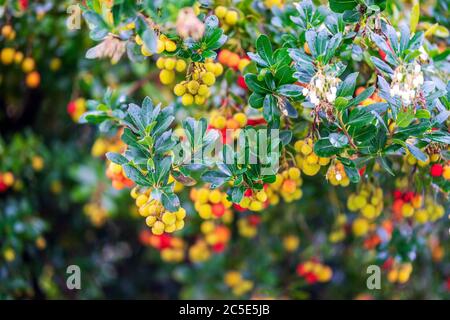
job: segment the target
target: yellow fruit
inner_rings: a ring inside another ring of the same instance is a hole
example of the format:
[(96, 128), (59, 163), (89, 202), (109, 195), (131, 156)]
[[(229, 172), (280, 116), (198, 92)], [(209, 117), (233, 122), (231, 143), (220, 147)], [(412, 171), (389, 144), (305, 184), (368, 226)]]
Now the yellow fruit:
[(4, 25), (1, 31), (2, 36), (8, 39), (14, 31), (11, 25)]
[(10, 185), (11, 187), (14, 183), (14, 176), (11, 172), (7, 172), (3, 174), (2, 179), (4, 184), (9, 187)]
[(161, 70), (160, 75), (159, 75), (161, 83), (167, 85), (173, 82), (175, 78), (175, 74), (174, 71), (165, 70)]
[(22, 52), (18, 51), (17, 51), (14, 56), (14, 61), (16, 64), (20, 64), (23, 60), (24, 56)]
[(3, 255), (4, 257), (7, 262), (11, 262), (15, 260), (16, 259), (16, 255), (14, 250), (12, 248), (8, 248), (4, 250)]
[(259, 201), (264, 202), (266, 202), (267, 198), (267, 195), (265, 191), (263, 190), (261, 190), (256, 193), (256, 197)]
[(406, 217), (411, 217), (414, 213), (414, 208), (411, 204), (407, 203), (404, 203), (401, 210), (403, 216)]
[(185, 86), (181, 84), (177, 84), (176, 86), (175, 84), (174, 90), (174, 94), (177, 96), (183, 96), (186, 92), (186, 88)]
[(289, 235), (289, 236), (284, 237), (283, 241), (283, 245), (286, 251), (290, 252), (295, 251), (298, 247), (300, 243), (300, 241), (298, 237), (293, 235)]
[(220, 191), (218, 190), (212, 190), (209, 194), (209, 201), (214, 204), (220, 203), (222, 199), (222, 195)]
[(241, 73), (243, 73), (245, 68), (251, 63), (251, 61), (247, 59), (242, 59), (239, 61), (238, 68)]
[(237, 23), (238, 19), (238, 13), (235, 11), (231, 10), (227, 12), (225, 16), (225, 22), (229, 25), (235, 25)]
[(446, 180), (450, 180), (450, 165), (446, 165), (443, 170), (443, 172), (442, 177)]
[(198, 81), (194, 80), (190, 80), (187, 85), (188, 91), (192, 94), (196, 94), (198, 91), (200, 85)]
[(241, 274), (237, 271), (230, 271), (225, 274), (224, 283), (230, 287), (234, 287), (241, 283), (242, 282), (242, 278)]
[(160, 235), (164, 233), (165, 225), (160, 221), (156, 221), (153, 226), (152, 229), (152, 233), (156, 235)]
[(182, 72), (186, 69), (187, 65), (185, 61), (180, 59), (181, 60), (177, 60), (175, 68), (177, 72)]
[(226, 124), (226, 118), (223, 116), (217, 116), (214, 120), (214, 127), (220, 130), (221, 129), (225, 128)]
[(176, 230), (180, 230), (184, 228), (184, 224), (185, 224), (183, 220), (177, 220), (175, 224), (176, 228)]
[(176, 66), (177, 61), (175, 59), (171, 58), (166, 58), (164, 64), (164, 68), (167, 70), (173, 70)]
[(203, 84), (201, 85), (200, 85), (198, 89), (197, 94), (203, 96), (208, 96), (210, 94), (210, 90), (209, 90), (208, 86), (207, 86)]
[(440, 158), (440, 154), (436, 153), (434, 154), (432, 154), (430, 160), (432, 162), (437, 162)]
[(428, 220), (428, 214), (426, 210), (424, 209), (419, 209), (421, 210), (417, 210), (414, 216), (416, 221), (419, 223), (423, 224), (427, 222)]
[(226, 15), (228, 11), (229, 10), (225, 7), (223, 6), (219, 6), (217, 7), (216, 7), (214, 12), (217, 17), (221, 19), (223, 19)]
[(184, 208), (180, 208), (175, 214), (176, 214), (176, 219), (179, 220), (183, 220), (186, 216), (186, 210)]
[(215, 82), (216, 80), (214, 74), (211, 72), (206, 72), (201, 78), (204, 84), (206, 84), (208, 86), (212, 86)]
[(15, 51), (13, 48), (4, 48), (1, 52), (0, 57), (1, 55), (1, 60), (3, 64), (8, 65), (12, 63), (14, 59)]
[(374, 206), (370, 204), (367, 204), (367, 205), (363, 207), (361, 211), (362, 215), (368, 219), (372, 219), (376, 217), (376, 210)]
[(194, 98), (191, 94), (187, 93), (182, 96), (182, 100), (181, 101), (184, 106), (192, 105), (194, 102)]
[(28, 57), (26, 58), (25, 58), (22, 64), (22, 70), (26, 73), (28, 73), (34, 70), (35, 66), (35, 62), (33, 58), (29, 57)]
[(215, 227), (214, 223), (210, 221), (206, 221), (202, 223), (200, 228), (203, 233), (205, 234), (212, 233), (210, 232), (214, 231)]
[(162, 221), (163, 221), (165, 225), (171, 225), (175, 223), (177, 219), (176, 218), (176, 214), (171, 212), (165, 212), (162, 217)]
[(196, 95), (194, 98), (195, 104), (199, 105), (203, 105), (205, 103), (206, 99), (205, 97), (200, 95)]
[(160, 54), (165, 51), (166, 47), (165, 49), (165, 42), (159, 39), (157, 41), (157, 54)]
[(210, 219), (212, 215), (212, 209), (210, 205), (208, 204), (204, 204), (200, 206), (198, 212), (200, 217), (204, 219)]
[(357, 209), (361, 209), (366, 206), (367, 202), (367, 200), (364, 196), (360, 195), (357, 195), (354, 199), (354, 204)]
[(41, 171), (43, 169), (44, 165), (44, 159), (42, 157), (38, 156), (34, 156), (32, 159), (32, 164), (31, 162), (32, 168), (36, 171)]
[(263, 208), (263, 204), (262, 202), (253, 200), (253, 201), (250, 202), (249, 209), (252, 211), (261, 211)]
[(161, 57), (159, 57), (156, 62), (156, 65), (158, 69), (164, 69), (165, 65), (165, 58)]
[(313, 152), (312, 147), (307, 144), (304, 144), (302, 145), (300, 150), (303, 155), (307, 156)]
[(136, 199), (136, 206), (140, 207), (147, 203), (148, 199), (148, 197), (146, 195), (142, 194), (143, 195), (139, 195)]
[(175, 223), (174, 224), (166, 225), (165, 224), (165, 228), (164, 231), (168, 233), (172, 233), (172, 232), (176, 231), (177, 227)]
[(300, 178), (300, 170), (298, 168), (292, 167), (293, 168), (289, 168), (288, 173), (290, 179), (296, 180)]
[(176, 43), (170, 40), (169, 40), (165, 42), (165, 47), (166, 51), (170, 52), (174, 52), (177, 48)]
[(157, 220), (158, 219), (154, 216), (147, 216), (146, 220), (145, 221), (147, 226), (149, 227), (153, 227), (155, 223)]
[(366, 234), (368, 232), (369, 228), (369, 224), (367, 220), (362, 218), (359, 218), (355, 219), (352, 225), (352, 229), (355, 236), (362, 236)]
[(302, 172), (309, 176), (313, 176), (317, 174), (320, 169), (320, 165), (316, 164), (307, 164), (305, 163), (302, 167)]
[(391, 269), (389, 272), (387, 277), (389, 282), (393, 283), (397, 282), (398, 276), (398, 271), (395, 269)]
[(39, 86), (40, 82), (40, 74), (36, 71), (32, 71), (34, 72), (29, 73), (26, 78), (26, 84), (29, 88), (33, 88), (33, 89)]
[(319, 161), (319, 157), (314, 153), (309, 154), (306, 158), (306, 162), (309, 164), (317, 164)]
[(216, 77), (220, 76), (223, 72), (223, 67), (221, 63), (215, 63), (215, 67), (213, 71), (212, 71)]
[(324, 158), (320, 157), (319, 160), (319, 165), (323, 166), (327, 165), (330, 161), (330, 158)]
[(232, 117), (240, 124), (238, 125), (242, 128), (246, 126), (247, 122), (247, 118), (245, 114), (243, 113), (237, 113)]

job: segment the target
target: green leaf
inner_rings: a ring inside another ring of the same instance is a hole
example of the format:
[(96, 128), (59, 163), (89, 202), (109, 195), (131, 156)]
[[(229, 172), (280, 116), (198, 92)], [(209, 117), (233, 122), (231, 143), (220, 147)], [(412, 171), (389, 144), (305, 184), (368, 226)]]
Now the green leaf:
[(117, 153), (111, 152), (106, 153), (107, 160), (108, 159), (112, 162), (116, 164), (123, 165), (128, 163), (128, 159), (127, 159), (123, 156)]
[(341, 148), (346, 146), (349, 142), (348, 138), (346, 135), (338, 133), (331, 133), (328, 138), (330, 142), (330, 144), (337, 148)]
[(138, 169), (133, 166), (129, 164), (124, 164), (123, 167), (126, 176), (138, 185), (143, 186), (151, 186), (150, 182)]
[(336, 108), (341, 111), (345, 109), (348, 105), (349, 104), (349, 100), (347, 98), (343, 97), (337, 97), (337, 98), (334, 103)]
[(201, 177), (204, 182), (211, 183), (213, 189), (219, 187), (229, 180), (231, 177), (225, 173), (221, 171), (205, 171), (207, 172), (203, 173)]
[(399, 113), (396, 120), (396, 123), (398, 127), (403, 128), (408, 127), (410, 124), (414, 119), (414, 114), (412, 110), (410, 109), (409, 108), (406, 112), (404, 111)]
[(253, 74), (246, 74), (245, 77), (245, 81), (248, 87), (253, 91), (257, 93), (264, 94), (268, 92), (270, 92), (269, 91), (264, 81), (260, 81), (257, 79), (257, 75)]
[(314, 146), (314, 152), (320, 157), (329, 157), (333, 155), (335, 155), (341, 150), (331, 144), (329, 139), (327, 138), (322, 138), (317, 141)]
[(355, 9), (358, 3), (357, 0), (330, 0), (329, 3), (331, 10), (338, 13), (343, 13), (344, 11), (351, 10)]
[(430, 119), (431, 117), (431, 113), (426, 109), (421, 109), (417, 110), (415, 116), (417, 117), (415, 118), (422, 119)]
[(256, 41), (256, 50), (260, 57), (270, 65), (274, 64), (273, 55), (273, 51), (272, 46), (269, 39), (266, 35), (260, 35)]
[(292, 84), (285, 84), (287, 85), (283, 85), (277, 88), (277, 92), (282, 95), (288, 97), (298, 97), (302, 95), (302, 87), (298, 85)]

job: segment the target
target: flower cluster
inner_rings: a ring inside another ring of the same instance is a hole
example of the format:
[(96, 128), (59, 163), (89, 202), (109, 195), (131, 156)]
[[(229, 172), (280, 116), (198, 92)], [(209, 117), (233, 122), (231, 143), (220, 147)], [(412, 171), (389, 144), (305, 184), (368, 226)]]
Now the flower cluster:
[(424, 81), (423, 73), (422, 73), (420, 64), (415, 62), (408, 64), (401, 64), (395, 69), (391, 84), (390, 94), (393, 96), (399, 97), (403, 103), (407, 105), (413, 102), (417, 98), (420, 91), (420, 88)]

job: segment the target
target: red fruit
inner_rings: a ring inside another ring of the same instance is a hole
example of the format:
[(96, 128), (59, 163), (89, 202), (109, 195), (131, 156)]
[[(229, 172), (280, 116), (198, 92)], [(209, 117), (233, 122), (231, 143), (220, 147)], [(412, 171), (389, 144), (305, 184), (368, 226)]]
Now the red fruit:
[(256, 126), (262, 124), (266, 124), (266, 122), (264, 118), (261, 118), (257, 119), (248, 119), (247, 121), (247, 125), (254, 126)]
[(2, 182), (0, 182), (0, 192), (2, 192), (6, 191), (8, 187)]
[(297, 274), (300, 276), (304, 276), (306, 273), (306, 271), (304, 269), (304, 264), (299, 264), (296, 269)]
[(253, 189), (247, 189), (244, 194), (244, 196), (249, 197), (251, 197), (253, 193), (252, 190)]
[(394, 259), (392, 257), (388, 257), (390, 258), (386, 259), (382, 266), (382, 268), (386, 270), (386, 269), (390, 269), (392, 266), (394, 262)]
[(317, 276), (315, 274), (311, 273), (307, 274), (305, 278), (308, 284), (315, 284), (313, 283), (317, 282)]
[(162, 250), (171, 247), (171, 242), (172, 238), (171, 236), (166, 234), (163, 234), (159, 236), (158, 235), (159, 241), (158, 249)]
[(403, 200), (406, 202), (410, 202), (415, 197), (415, 193), (411, 191), (407, 191), (409, 192), (405, 192), (403, 196)]
[(392, 210), (393, 212), (395, 217), (397, 218), (402, 216), (401, 212), (404, 201), (401, 199), (396, 199), (393, 204), (392, 206)]
[(430, 169), (430, 172), (431, 176), (436, 177), (440, 177), (442, 175), (443, 171), (443, 166), (440, 164), (433, 164)]
[(248, 88), (247, 83), (246, 85), (245, 78), (241, 75), (240, 75), (237, 80), (237, 82), (238, 86), (239, 86), (244, 89), (247, 90)]
[(212, 250), (216, 253), (220, 253), (224, 251), (225, 248), (225, 244), (223, 243), (216, 243), (216, 244), (212, 246)]
[(255, 215), (249, 215), (248, 218), (249, 223), (254, 226), (256, 226), (261, 223), (261, 218), (259, 216)]
[(225, 212), (225, 208), (223, 204), (222, 203), (212, 204), (212, 213), (213, 213), (215, 217), (219, 218), (223, 216)]
[(248, 209), (243, 208), (238, 204), (233, 204), (233, 206), (235, 209), (236, 210), (239, 212), (244, 212)]
[(19, 3), (21, 10), (26, 10), (28, 7), (28, 0), (19, 0)]
[(381, 58), (381, 59), (385, 61), (386, 55), (386, 53), (380, 49), (378, 51)]
[(73, 114), (76, 110), (76, 105), (74, 101), (71, 101), (67, 106), (67, 111), (69, 114)]
[(401, 199), (402, 197), (402, 192), (398, 190), (395, 190), (393, 193), (394, 199)]
[(150, 245), (151, 236), (152, 236), (151, 232), (148, 230), (142, 230), (139, 235), (139, 239), (141, 243), (141, 244), (146, 245)]

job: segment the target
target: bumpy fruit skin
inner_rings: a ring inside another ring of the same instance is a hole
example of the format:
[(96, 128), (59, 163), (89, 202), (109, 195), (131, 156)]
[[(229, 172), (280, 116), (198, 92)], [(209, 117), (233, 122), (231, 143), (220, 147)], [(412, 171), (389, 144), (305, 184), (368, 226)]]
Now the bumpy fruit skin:
[(182, 96), (182, 100), (181, 101), (184, 106), (188, 106), (193, 104), (194, 102), (194, 98), (191, 94), (187, 93)]
[(216, 81), (215, 76), (212, 72), (206, 72), (202, 77), (202, 81), (208, 86), (212, 86), (215, 82)]
[(186, 89), (184, 85), (180, 84), (176, 84), (178, 85), (175, 85), (174, 90), (174, 94), (177, 96), (182, 96), (186, 93)]
[(175, 73), (171, 70), (162, 70), (159, 75), (161, 83), (166, 85), (170, 84), (174, 81), (175, 77)]

